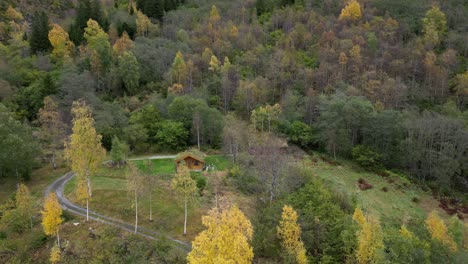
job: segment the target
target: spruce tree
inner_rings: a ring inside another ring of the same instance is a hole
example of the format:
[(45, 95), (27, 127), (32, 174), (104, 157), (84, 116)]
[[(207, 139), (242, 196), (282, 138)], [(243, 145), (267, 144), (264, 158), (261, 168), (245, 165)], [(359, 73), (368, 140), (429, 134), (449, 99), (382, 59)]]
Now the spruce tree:
[(161, 21), (163, 17), (164, 13), (164, 0), (146, 0), (145, 5), (145, 9), (144, 7), (145, 13), (146, 15), (152, 18), (157, 19)]
[(39, 13), (35, 13), (33, 17), (32, 24), (32, 29), (30, 39), (30, 47), (32, 52), (36, 54), (40, 52), (45, 52), (50, 51), (52, 47), (48, 37), (48, 33), (50, 28), (49, 25), (49, 20), (47, 15), (44, 11)]

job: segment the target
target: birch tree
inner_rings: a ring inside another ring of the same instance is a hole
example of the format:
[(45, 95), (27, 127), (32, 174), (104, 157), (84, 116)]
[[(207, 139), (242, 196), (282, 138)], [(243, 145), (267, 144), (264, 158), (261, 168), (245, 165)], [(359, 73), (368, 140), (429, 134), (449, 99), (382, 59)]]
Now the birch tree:
[(86, 181), (87, 185), (87, 191), (88, 195), (81, 197), (86, 199), (87, 219), (89, 221), (89, 199), (92, 195), (91, 184), (90, 177), (95, 173), (102, 162), (106, 154), (106, 152), (101, 143), (102, 136), (97, 133), (95, 128), (91, 110), (84, 101), (75, 101), (72, 108), (73, 120), (73, 132), (68, 143), (66, 143), (65, 155), (70, 162), (73, 172), (75, 172), (78, 178), (78, 182), (82, 181)]
[(16, 195), (16, 206), (23, 216), (26, 216), (29, 220), (31, 230), (33, 226), (32, 217), (32, 211), (31, 213), (32, 207), (32, 203), (30, 193), (27, 187), (27, 186), (22, 183), (20, 183), (17, 190)]
[(130, 162), (128, 165), (129, 169), (127, 173), (127, 183), (129, 192), (131, 192), (134, 196), (135, 218), (135, 227), (134, 232), (137, 233), (138, 229), (138, 204), (139, 198), (143, 192), (144, 191), (146, 182), (145, 181), (145, 177), (136, 164)]
[(49, 236), (56, 235), (57, 239), (57, 244), (59, 248), (60, 246), (59, 228), (64, 219), (61, 218), (62, 210), (55, 193), (50, 193), (48, 197), (46, 198), (43, 211), (41, 211), (42, 217), (43, 218), (42, 222), (44, 233)]
[(174, 177), (172, 181), (172, 187), (184, 202), (184, 230), (183, 234), (186, 235), (187, 227), (187, 209), (188, 203), (190, 199), (196, 197), (198, 191), (195, 180), (190, 177), (190, 173), (186, 165), (182, 162), (177, 168), (177, 172)]

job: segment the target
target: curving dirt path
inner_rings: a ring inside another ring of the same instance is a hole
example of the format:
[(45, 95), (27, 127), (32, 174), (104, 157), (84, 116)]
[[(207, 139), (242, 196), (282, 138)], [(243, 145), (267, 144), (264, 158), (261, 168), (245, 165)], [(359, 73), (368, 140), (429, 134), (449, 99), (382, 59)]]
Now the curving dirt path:
[[(46, 198), (51, 192), (56, 192), (58, 200), (60, 204), (63, 209), (80, 216), (86, 217), (86, 209), (69, 201), (64, 195), (64, 188), (67, 182), (71, 180), (74, 176), (74, 172), (69, 172), (57, 179), (51, 184), (46, 188), (45, 193)], [(163, 237), (173, 242), (182, 250), (186, 252), (190, 251), (191, 247), (189, 243), (184, 242), (171, 237), (149, 229), (141, 227), (138, 227), (137, 234), (150, 239), (156, 240)], [(134, 225), (127, 223), (121, 221), (98, 213), (93, 211), (89, 210), (89, 218), (93, 220), (125, 230), (134, 233)], [(172, 156), (150, 156), (152, 157), (140, 158), (143, 159), (161, 159), (172, 158)]]

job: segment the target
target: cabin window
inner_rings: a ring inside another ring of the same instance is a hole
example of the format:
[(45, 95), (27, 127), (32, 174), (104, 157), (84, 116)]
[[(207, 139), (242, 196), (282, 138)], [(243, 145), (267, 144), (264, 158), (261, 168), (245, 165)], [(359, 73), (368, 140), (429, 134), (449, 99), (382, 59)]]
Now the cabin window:
[(199, 164), (198, 160), (197, 162), (196, 160), (194, 163), (195, 166), (198, 166)]

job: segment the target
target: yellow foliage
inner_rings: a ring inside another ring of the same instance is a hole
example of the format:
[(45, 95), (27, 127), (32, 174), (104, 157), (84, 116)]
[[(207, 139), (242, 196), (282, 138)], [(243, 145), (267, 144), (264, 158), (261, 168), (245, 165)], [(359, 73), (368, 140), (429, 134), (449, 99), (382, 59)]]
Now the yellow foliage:
[(209, 20), (210, 24), (217, 24), (220, 20), (220, 16), (218, 11), (215, 5), (213, 5), (211, 9), (210, 14)]
[(382, 253), (381, 253), (384, 248), (383, 238), (383, 234), (378, 220), (372, 217), (369, 217), (369, 220), (362, 225), (360, 230), (357, 235), (358, 241), (358, 246), (356, 252), (356, 257), (357, 261), (361, 264), (370, 263), (374, 263), (379, 262), (382, 258)]
[(30, 210), (31, 204), (31, 199), (29, 191), (27, 187), (27, 186), (22, 183), (20, 183), (17, 190), (16, 195), (16, 206), (19, 210), (23, 212), (27, 212)]
[(80, 176), (89, 176), (95, 173), (95, 172), (102, 162), (106, 153), (104, 148), (102, 147), (101, 142), (102, 136), (97, 133), (94, 127), (94, 121), (91, 110), (84, 101), (75, 101), (72, 106), (73, 120), (73, 125), (72, 134), (70, 137), (70, 142), (66, 146), (65, 154), (67, 158), (71, 163), (72, 170)]
[(180, 51), (178, 51), (174, 59), (171, 69), (170, 73), (171, 75), (172, 83), (175, 83), (184, 84), (187, 77), (187, 68), (183, 55)]
[(348, 60), (347, 55), (346, 57), (346, 53), (342, 52), (341, 52), (339, 56), (339, 64), (342, 65), (346, 65)]
[(349, 20), (354, 21), (359, 20), (362, 16), (360, 4), (355, 0), (352, 0), (343, 8), (339, 17), (339, 20)]
[(277, 228), (277, 234), (281, 241), (283, 248), (291, 255), (295, 256), (297, 263), (302, 264), (307, 263), (306, 251), (303, 243), (301, 240), (301, 229), (297, 222), (298, 217), (296, 212), (291, 206), (285, 205), (283, 208), (281, 219), (278, 227)]
[(149, 18), (140, 11), (138, 11), (137, 14), (136, 22), (137, 30), (137, 35), (142, 36), (148, 36), (151, 30), (154, 26)]
[(42, 223), (45, 235), (54, 235), (58, 233), (59, 227), (63, 220), (61, 217), (62, 213), (62, 210), (58, 201), (55, 193), (51, 193), (46, 199), (44, 204), (44, 208), (41, 212), (42, 216)]
[(401, 225), (400, 231), (400, 235), (405, 238), (408, 239), (414, 238), (413, 237), (413, 233), (406, 228), (407, 227), (403, 225), (402, 227)]
[(75, 193), (76, 197), (78, 201), (83, 202), (89, 199), (89, 194), (87, 182), (85, 177), (78, 177), (77, 181), (77, 185)]
[(457, 74), (455, 78), (455, 84), (456, 82), (455, 90), (457, 95), (463, 95), (467, 96), (468, 94), (468, 71), (465, 71), (465, 73)]
[(244, 264), (252, 263), (253, 257), (253, 250), (249, 243), (252, 238), (253, 230), (251, 223), (248, 219), (236, 205), (229, 209), (221, 211), (218, 209), (211, 210), (208, 215), (202, 218), (202, 224), (208, 228), (201, 232), (195, 239), (192, 244), (192, 251), (187, 255), (188, 263), (193, 264), (207, 264), (230, 263)]
[(367, 221), (362, 211), (359, 207), (357, 207), (353, 215), (353, 220), (357, 222), (361, 227), (365, 224), (367, 223)]
[(133, 48), (134, 44), (133, 42), (128, 35), (127, 32), (123, 32), (122, 36), (117, 40), (113, 47), (113, 49), (116, 55), (119, 56), (123, 55), (123, 53)]
[(198, 191), (195, 180), (194, 180), (190, 177), (190, 173), (186, 165), (184, 164), (180, 164), (177, 168), (177, 172), (175, 176), (172, 181), (172, 188), (177, 192), (183, 196), (185, 197), (194, 196), (197, 192)]
[(18, 11), (10, 5), (9, 5), (6, 11), (5, 12), (5, 17), (6, 19), (11, 21), (18, 22), (24, 19), (24, 18), (21, 12)]
[(426, 227), (431, 235), (432, 239), (435, 239), (440, 241), (448, 246), (452, 251), (456, 251), (457, 250), (457, 246), (454, 240), (448, 235), (448, 231), (446, 226), (443, 220), (434, 212), (432, 212), (428, 217), (425, 222), (426, 223)]
[(49, 32), (48, 37), (51, 44), (53, 48), (52, 54), (56, 59), (68, 58), (70, 57), (74, 47), (74, 45), (72, 41), (70, 41), (68, 33), (59, 25), (54, 23), (53, 25), (52, 23), (52, 28)]
[(210, 61), (209, 66), (209, 70), (216, 72), (219, 70), (220, 64), (219, 60), (218, 59), (215, 55), (212, 55)]
[(361, 60), (361, 49), (359, 45), (356, 45), (352, 47), (349, 53), (351, 58), (353, 58), (356, 62), (360, 62)]
[(51, 249), (49, 261), (53, 264), (58, 263), (61, 259), (61, 253), (60, 248), (56, 245)]

